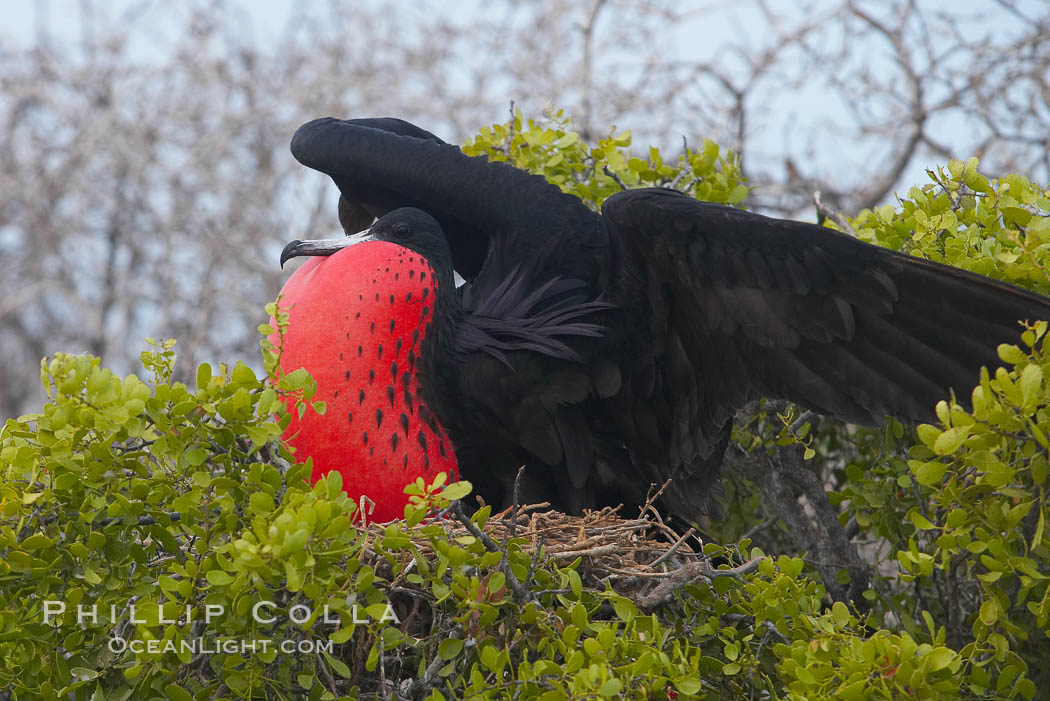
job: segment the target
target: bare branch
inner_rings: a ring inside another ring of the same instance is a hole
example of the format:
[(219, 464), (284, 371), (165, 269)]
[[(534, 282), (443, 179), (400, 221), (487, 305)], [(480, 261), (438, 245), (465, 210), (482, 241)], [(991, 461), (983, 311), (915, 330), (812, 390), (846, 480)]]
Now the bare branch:
[(813, 200), (817, 210), (818, 216), (818, 223), (822, 223), (824, 218), (830, 218), (845, 232), (857, 239), (858, 235), (845, 217), (840, 213), (826, 206), (821, 200), (821, 192), (818, 190), (813, 193)]

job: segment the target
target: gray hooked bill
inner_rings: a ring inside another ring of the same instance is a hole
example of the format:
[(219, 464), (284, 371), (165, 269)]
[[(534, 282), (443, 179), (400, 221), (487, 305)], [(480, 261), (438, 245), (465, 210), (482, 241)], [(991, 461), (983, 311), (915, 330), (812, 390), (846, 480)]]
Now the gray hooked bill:
[(370, 229), (352, 235), (330, 239), (304, 240), (294, 240), (288, 243), (282, 251), (280, 258), (281, 269), (290, 258), (305, 256), (330, 256), (346, 247), (365, 242), (378, 240), (370, 233)]

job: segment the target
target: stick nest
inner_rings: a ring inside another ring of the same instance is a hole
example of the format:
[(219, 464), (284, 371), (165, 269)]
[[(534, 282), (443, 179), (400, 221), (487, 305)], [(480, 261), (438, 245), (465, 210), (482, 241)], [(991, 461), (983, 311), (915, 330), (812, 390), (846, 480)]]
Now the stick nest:
[[(666, 588), (657, 585), (680, 586), (684, 577), (692, 580), (711, 573), (712, 565), (702, 553), (703, 542), (693, 527), (680, 533), (665, 523), (658, 512), (650, 504), (637, 518), (623, 518), (619, 506), (584, 512), (580, 517), (552, 510), (547, 502), (507, 509), (490, 517), (482, 534), (460, 510), (454, 511), (443, 522), (451, 537), (481, 536), (489, 550), (504, 549), (509, 538), (525, 538), (528, 542), (521, 548), (531, 555), (566, 565), (579, 558), (578, 573), (586, 586), (602, 588), (607, 581), (622, 595), (630, 597), (647, 609), (666, 600), (662, 595), (653, 600), (647, 595)], [(421, 534), (412, 540), (423, 556), (428, 557), (433, 554), (428, 538)], [(367, 528), (377, 538), (386, 526), (371, 523)], [(372, 562), (381, 569), (382, 562)]]

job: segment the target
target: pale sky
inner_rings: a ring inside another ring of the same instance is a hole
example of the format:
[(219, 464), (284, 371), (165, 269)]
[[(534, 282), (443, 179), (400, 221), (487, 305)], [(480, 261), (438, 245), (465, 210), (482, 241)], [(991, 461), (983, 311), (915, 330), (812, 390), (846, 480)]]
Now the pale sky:
[[(795, 160), (817, 169), (806, 175), (850, 181), (850, 174), (861, 164), (887, 157), (877, 143), (852, 143), (846, 133), (836, 134), (834, 124), (850, 124), (851, 116), (842, 96), (833, 94), (817, 81), (779, 94), (765, 111), (752, 110), (748, 147), (750, 162), (783, 163), (786, 148)], [(93, 29), (82, 22), (86, 8), (99, 22), (111, 25), (127, 12), (143, 12), (157, 21), (135, 22), (135, 27), (149, 26), (147, 31), (136, 29), (129, 54), (147, 62), (151, 56), (162, 56), (168, 39), (164, 18), (186, 10), (188, 3), (151, 0), (6, 0), (0, 41), (23, 48), (32, 44), (45, 25), (52, 41), (78, 40)], [(761, 20), (752, 3), (721, 0), (697, 0), (689, 21), (667, 28), (667, 58), (684, 62), (727, 62), (733, 58), (725, 49), (725, 40), (758, 48), (762, 43)], [(321, 10), (327, 3), (307, 3), (302, 0), (232, 0), (224, 4), (225, 12), (243, 15), (242, 37), (262, 47), (277, 41), (293, 14)], [(438, 6), (446, 19), (467, 18), (485, 10), (484, 0), (464, 0), (437, 4), (423, 0), (408, 0), (394, 4), (382, 4), (424, 25)], [(983, 0), (958, 0), (953, 3), (953, 13), (988, 12), (988, 22), (978, 27), (988, 32), (1007, 31), (1005, 12), (996, 13), (994, 4)], [(938, 127), (942, 143), (960, 143), (956, 156), (964, 158), (968, 125), (947, 120)], [(912, 161), (899, 184), (903, 187), (927, 182), (925, 170), (935, 163)], [(874, 52), (862, 59), (876, 65), (887, 60), (887, 53)], [(1021, 0), (1020, 5), (1033, 11), (1045, 6), (1046, 0)], [(668, 134), (665, 144), (677, 143), (682, 134)], [(617, 57), (604, 54), (602, 60), (613, 65)], [(368, 0), (351, 0), (350, 6), (364, 6)], [(519, 95), (497, 96), (503, 104)], [(490, 121), (502, 121), (505, 111), (500, 111)], [(379, 40), (383, 38), (353, 37), (353, 41)], [(456, 139), (456, 134), (438, 133), (446, 139)], [(815, 140), (819, 143), (820, 154), (813, 154)], [(615, 18), (615, 7), (603, 17)], [(789, 6), (773, 3), (778, 12)], [(440, 131), (439, 127), (423, 124), (427, 128)], [(631, 128), (631, 124), (619, 124), (619, 128)]]

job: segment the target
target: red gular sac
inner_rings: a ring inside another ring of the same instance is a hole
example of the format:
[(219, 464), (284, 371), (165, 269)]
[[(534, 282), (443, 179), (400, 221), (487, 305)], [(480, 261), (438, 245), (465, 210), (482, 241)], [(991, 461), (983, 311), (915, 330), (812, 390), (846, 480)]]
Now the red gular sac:
[[(450, 482), (459, 478), (456, 459), (450, 440), (419, 394), (421, 348), (433, 317), (438, 283), (431, 267), (418, 253), (387, 241), (373, 241), (344, 248), (331, 256), (308, 258), (282, 287), (281, 308), (289, 311), (289, 321), (282, 345), (281, 370), (287, 374), (303, 366), (313, 376), (319, 389), (313, 399), (327, 403), (323, 416), (308, 408), (301, 419), (289, 400), (292, 421), (283, 435), (301, 462), (313, 457), (312, 481), (333, 470), (341, 473), (346, 494), (359, 502), (362, 494), (376, 503), (370, 521), (386, 521), (402, 517), (408, 500), (403, 489), (419, 477), (430, 484), (439, 472), (447, 472)], [(275, 333), (269, 338), (276, 347), (280, 340)]]

